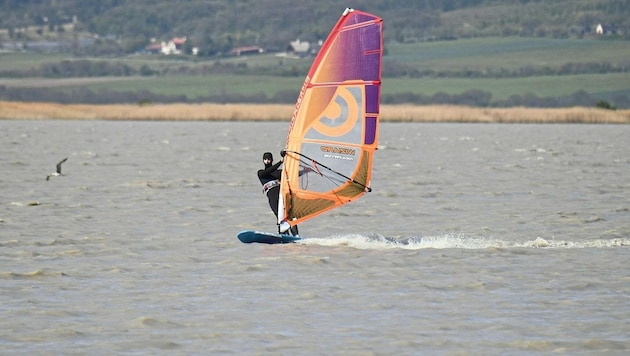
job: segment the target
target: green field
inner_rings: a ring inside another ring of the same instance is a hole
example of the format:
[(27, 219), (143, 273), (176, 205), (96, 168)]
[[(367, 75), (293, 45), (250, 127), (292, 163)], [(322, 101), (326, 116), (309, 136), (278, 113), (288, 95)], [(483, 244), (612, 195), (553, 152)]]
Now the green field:
[(515, 69), (530, 66), (561, 66), (567, 63), (580, 63), (601, 62), (620, 63), (624, 62), (630, 66), (630, 46), (627, 42), (595, 39), (563, 39), (507, 37), (509, 38), (481, 38), (466, 40), (435, 42), (425, 42), (414, 44), (393, 44), (385, 46), (388, 52), (386, 59), (409, 64), (418, 69), (445, 70), (498, 68)]
[[(312, 59), (294, 59), (278, 57), (272, 53), (253, 56), (206, 60), (198, 58), (182, 58), (158, 56), (130, 56), (122, 58), (98, 58), (92, 60), (120, 61), (134, 68), (147, 66), (161, 73), (173, 72), (179, 68), (192, 69), (205, 66), (214, 66), (217, 62), (235, 64), (248, 69), (251, 74), (245, 75), (218, 74), (208, 75), (163, 75), (150, 77), (94, 79), (89, 78), (55, 79), (33, 78), (11, 79), (0, 77), (0, 86), (11, 87), (45, 87), (51, 90), (67, 90), (88, 89), (94, 91), (104, 90), (125, 92), (145, 90), (164, 95), (184, 95), (190, 99), (223, 94), (252, 95), (262, 93), (272, 98), (276, 93), (293, 91), (297, 95)], [(504, 69), (509, 71), (527, 67), (537, 68), (546, 67), (558, 68), (567, 64), (609, 63), (618, 67), (630, 68), (630, 46), (627, 42), (594, 39), (500, 38), (481, 38), (475, 39), (441, 42), (428, 42), (413, 44), (387, 44), (384, 60), (389, 63), (400, 63), (417, 70), (448, 71), (474, 70), (479, 71)], [(431, 95), (440, 92), (456, 94), (475, 89), (492, 92), (492, 100), (506, 99), (511, 96), (532, 93), (540, 97), (566, 96), (582, 90), (596, 97), (609, 98), (618, 95), (630, 95), (630, 70), (620, 73), (605, 73), (495, 78), (424, 77), (420, 78), (391, 77), (384, 73), (383, 84), (383, 95), (392, 95), (405, 92), (426, 95)], [(11, 70), (25, 70), (37, 67), (45, 63), (77, 59), (55, 54), (51, 55), (29, 54), (4, 54), (0, 55), (0, 72)], [(271, 70), (291, 70), (302, 74), (290, 77), (265, 75)]]
[[(592, 95), (607, 97), (620, 94), (630, 95), (630, 73), (613, 74), (556, 76), (495, 79), (427, 78), (412, 79), (406, 78), (383, 78), (383, 95), (392, 95), (404, 92), (410, 92), (429, 96), (438, 92), (456, 94), (475, 89), (491, 92), (493, 100), (506, 99), (511, 95), (519, 95), (533, 93), (540, 97), (567, 96), (579, 90), (584, 90)], [(304, 78), (288, 77), (255, 76), (212, 75), (199, 77), (183, 76), (122, 78), (112, 78), (108, 81), (100, 82), (90, 79), (73, 80), (69, 81), (49, 79), (31, 80), (19, 83), (15, 80), (0, 80), (0, 85), (31, 87), (46, 87), (52, 90), (70, 91), (85, 88), (94, 91), (104, 90), (125, 92), (146, 90), (163, 95), (185, 95), (190, 99), (194, 98), (227, 94), (252, 95), (263, 93), (272, 94), (282, 91), (295, 91), (296, 96)]]

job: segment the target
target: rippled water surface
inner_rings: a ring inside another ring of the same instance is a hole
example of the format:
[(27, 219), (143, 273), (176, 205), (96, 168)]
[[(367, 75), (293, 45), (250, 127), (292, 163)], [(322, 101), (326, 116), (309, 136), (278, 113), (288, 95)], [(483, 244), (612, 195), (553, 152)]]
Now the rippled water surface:
[[(1, 121), (0, 192), (0, 354), (398, 354), (626, 354), (630, 349), (630, 145), (630, 126), (554, 125), (382, 124), (370, 194), (355, 202), (300, 225), (300, 233), (307, 238), (302, 244), (281, 245), (241, 244), (235, 234), (244, 229), (275, 231), (274, 219), (256, 177), (263, 151), (278, 152), (283, 147), (287, 123), (47, 121)], [(63, 176), (44, 179), (64, 156)]]

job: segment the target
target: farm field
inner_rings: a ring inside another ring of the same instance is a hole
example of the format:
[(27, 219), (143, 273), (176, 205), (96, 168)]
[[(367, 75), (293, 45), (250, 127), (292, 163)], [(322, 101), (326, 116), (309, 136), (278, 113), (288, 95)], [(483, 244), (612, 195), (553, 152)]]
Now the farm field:
[(630, 46), (623, 41), (604, 40), (592, 38), (574, 39), (528, 38), (512, 37), (494, 38), (478, 38), (452, 41), (424, 42), (413, 44), (394, 44), (386, 45), (388, 52), (388, 59), (404, 63), (420, 70), (456, 70), (467, 69), (478, 70), (503, 68), (510, 70), (526, 67), (536, 67), (547, 66), (558, 67), (568, 63), (594, 63), (601, 62), (618, 63), (625, 62), (629, 65)]
[[(86, 89), (98, 92), (102, 90), (125, 92), (136, 91), (149, 91), (164, 95), (183, 95), (192, 100), (203, 96), (226, 94), (245, 95), (264, 94), (271, 95), (283, 91), (294, 91), (296, 96), (304, 78), (255, 75), (209, 75), (207, 76), (122, 77), (75, 78), (61, 79), (30, 78), (26, 79), (0, 79), (0, 86), (29, 88), (47, 88), (69, 92), (75, 90)], [(492, 99), (506, 99), (510, 96), (534, 93), (539, 96), (568, 96), (579, 90), (584, 90), (593, 95), (630, 94), (630, 72), (624, 73), (571, 75), (567, 76), (548, 76), (498, 79), (492, 78), (383, 78), (383, 95), (394, 95), (398, 93), (409, 92), (416, 94), (429, 95), (439, 92), (454, 94), (476, 89), (492, 92)]]
[[(453, 41), (427, 42), (412, 44), (385, 44), (383, 95), (392, 96), (403, 93), (430, 96), (437, 93), (457, 94), (476, 89), (491, 93), (493, 100), (504, 100), (513, 95), (534, 94), (540, 97), (552, 97), (569, 96), (581, 90), (595, 97), (608, 100), (618, 95), (630, 96), (630, 48), (626, 42), (612, 40), (527, 38), (510, 37), (506, 38), (479, 38)], [(296, 96), (313, 58), (297, 59), (270, 54), (214, 59), (187, 57), (136, 55), (118, 58), (76, 58), (55, 54), (0, 53), (0, 88), (46, 88), (50, 91), (72, 92), (78, 90), (121, 92), (150, 92), (162, 95), (181, 96), (193, 101), (199, 98), (224, 95), (264, 95), (268, 98), (283, 97), (286, 103), (287, 97)], [(146, 67), (160, 74), (151, 76), (106, 77), (42, 78), (25, 75), (19, 79), (1, 75), (17, 69), (29, 73), (28, 69), (61, 62), (84, 59), (124, 64), (135, 69)], [(575, 64), (586, 65), (593, 63), (608, 63), (616, 68), (629, 68), (622, 72), (600, 72), (584, 74), (511, 76), (499, 77), (482, 74), (487, 72), (514, 71), (521, 69), (559, 68)], [(388, 75), (388, 68), (400, 66), (420, 72), (454, 72), (475, 71), (482, 76), (465, 77), (461, 75), (443, 76), (428, 75), (417, 77)], [(204, 74), (203, 69), (218, 65), (228, 65), (242, 69), (243, 74), (220, 73)], [(296, 73), (292, 76), (268, 75), (280, 71)]]

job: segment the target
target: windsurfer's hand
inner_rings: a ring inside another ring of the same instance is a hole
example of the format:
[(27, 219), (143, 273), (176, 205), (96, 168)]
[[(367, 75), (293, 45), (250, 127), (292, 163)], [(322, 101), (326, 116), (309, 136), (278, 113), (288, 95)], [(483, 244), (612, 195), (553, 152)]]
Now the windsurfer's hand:
[(283, 149), (280, 151), (280, 156), (283, 157), (286, 155), (286, 151), (287, 150)]

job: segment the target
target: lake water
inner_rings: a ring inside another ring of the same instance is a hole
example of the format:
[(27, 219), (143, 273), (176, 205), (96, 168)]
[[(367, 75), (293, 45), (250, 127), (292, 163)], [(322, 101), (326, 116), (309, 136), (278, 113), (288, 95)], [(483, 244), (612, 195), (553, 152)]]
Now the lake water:
[[(274, 219), (256, 177), (263, 151), (279, 152), (285, 140), (287, 123), (48, 121), (1, 121), (0, 192), (0, 354), (374, 354), (378, 355), (455, 354), (628, 354), (630, 346), (630, 126), (383, 123), (375, 162), (371, 193), (353, 203), (300, 225), (300, 234), (309, 238), (302, 244), (279, 245), (241, 244), (235, 236), (243, 229), (275, 231)], [(64, 156), (63, 176), (44, 179)]]

